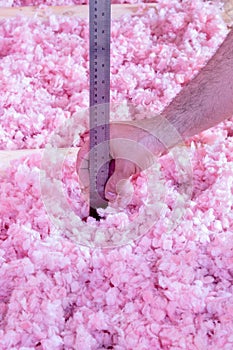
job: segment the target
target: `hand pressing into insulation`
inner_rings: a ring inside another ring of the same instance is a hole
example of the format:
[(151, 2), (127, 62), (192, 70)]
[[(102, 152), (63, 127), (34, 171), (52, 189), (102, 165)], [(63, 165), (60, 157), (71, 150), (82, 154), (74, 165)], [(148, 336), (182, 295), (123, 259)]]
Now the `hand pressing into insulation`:
[[(153, 164), (155, 156), (158, 156), (165, 152), (165, 148), (159, 140), (145, 128), (143, 122), (116, 122), (110, 124), (110, 155), (113, 160), (114, 158), (114, 171), (108, 180), (105, 187), (105, 198), (110, 202), (115, 200), (118, 195), (124, 195), (124, 190), (125, 180), (129, 180), (130, 176), (138, 174), (143, 170), (147, 168)], [(89, 148), (89, 134), (87, 131), (82, 137), (81, 148), (78, 154), (76, 166), (82, 188), (86, 194), (89, 192), (89, 179), (88, 158)]]
[[(160, 155), (179, 143), (184, 139), (189, 138), (217, 124), (233, 115), (233, 30), (231, 30), (222, 44), (213, 56), (199, 73), (188, 85), (184, 86), (180, 93), (176, 96), (169, 106), (165, 108), (162, 115), (129, 124), (121, 123), (117, 123), (111, 124), (110, 129), (111, 138), (110, 145), (111, 156), (116, 160), (115, 172), (109, 179), (106, 185), (106, 198), (111, 201), (117, 194), (121, 190), (120, 185), (121, 180), (138, 173), (142, 170), (151, 165), (154, 160), (153, 155)], [(87, 162), (86, 156), (88, 148), (88, 141), (84, 139), (84, 145), (78, 156), (77, 165), (77, 170), (84, 185), (88, 188), (88, 175), (87, 170), (82, 170), (82, 163)], [(120, 141), (114, 141), (115, 136), (132, 141), (127, 144)]]

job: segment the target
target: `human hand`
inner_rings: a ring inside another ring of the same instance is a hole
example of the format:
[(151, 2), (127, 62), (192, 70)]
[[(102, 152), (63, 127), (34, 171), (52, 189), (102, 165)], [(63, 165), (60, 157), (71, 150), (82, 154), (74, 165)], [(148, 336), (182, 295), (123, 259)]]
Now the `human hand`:
[[(124, 195), (124, 180), (130, 179), (130, 176), (138, 174), (143, 170), (151, 166), (155, 160), (155, 156), (159, 156), (165, 151), (165, 147), (159, 142), (157, 138), (144, 128), (140, 122), (115, 122), (110, 124), (110, 155), (115, 160), (114, 171), (108, 180), (105, 187), (105, 198), (111, 202), (115, 200), (118, 194)], [(76, 169), (83, 189), (85, 193), (89, 193), (89, 173), (88, 164), (89, 142), (89, 132), (85, 132), (82, 136), (81, 148), (77, 156)]]

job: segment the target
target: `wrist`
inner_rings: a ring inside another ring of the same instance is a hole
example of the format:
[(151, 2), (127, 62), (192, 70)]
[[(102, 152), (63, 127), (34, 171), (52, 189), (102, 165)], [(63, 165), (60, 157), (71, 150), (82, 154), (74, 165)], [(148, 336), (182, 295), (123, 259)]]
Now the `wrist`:
[(137, 142), (142, 145), (154, 155), (159, 157), (167, 153), (167, 149), (165, 145), (155, 136), (155, 133), (151, 132), (148, 130), (142, 129), (140, 126), (138, 129), (138, 140)]
[(178, 144), (183, 144), (183, 139), (180, 132), (176, 126), (175, 121), (163, 114), (164, 115), (158, 115), (154, 117), (149, 119), (141, 120), (136, 124), (140, 130), (139, 137), (140, 138), (139, 142), (145, 143), (146, 146), (147, 144), (154, 154), (161, 155), (166, 154), (169, 150)]
[(134, 141), (143, 146), (146, 150), (150, 152), (156, 156), (160, 156), (168, 152), (163, 143), (156, 137), (156, 133), (152, 131), (154, 127), (153, 120), (149, 119), (144, 120), (136, 121), (131, 121), (115, 122), (111, 123), (110, 128), (110, 139), (120, 138)]

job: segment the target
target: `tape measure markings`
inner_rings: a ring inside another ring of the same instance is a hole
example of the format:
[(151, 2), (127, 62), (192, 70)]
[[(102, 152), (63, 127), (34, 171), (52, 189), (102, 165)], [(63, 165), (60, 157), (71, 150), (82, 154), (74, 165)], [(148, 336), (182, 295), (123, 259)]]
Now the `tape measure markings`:
[(89, 168), (90, 172), (90, 208), (105, 207), (107, 203), (103, 197), (105, 184), (108, 178), (109, 170), (109, 123), (110, 79), (110, 40), (111, 18), (111, 0), (90, 0), (89, 5), (90, 51), (90, 164)]

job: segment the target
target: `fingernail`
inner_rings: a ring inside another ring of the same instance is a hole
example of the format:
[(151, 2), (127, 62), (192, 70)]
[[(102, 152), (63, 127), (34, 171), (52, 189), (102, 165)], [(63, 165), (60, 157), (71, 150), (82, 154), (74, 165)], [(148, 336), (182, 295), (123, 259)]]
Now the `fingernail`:
[(116, 194), (112, 192), (107, 192), (107, 197), (112, 200), (115, 200), (116, 198)]

